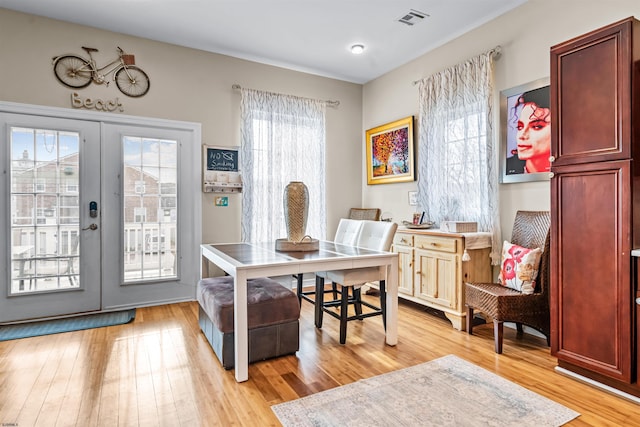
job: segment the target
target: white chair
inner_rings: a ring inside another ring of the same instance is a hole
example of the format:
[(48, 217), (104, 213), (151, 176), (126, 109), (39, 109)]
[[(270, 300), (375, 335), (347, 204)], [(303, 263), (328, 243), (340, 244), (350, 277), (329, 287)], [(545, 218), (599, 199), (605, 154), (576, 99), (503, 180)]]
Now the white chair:
[[(345, 344), (346, 338), (347, 322), (351, 320), (361, 320), (367, 317), (381, 315), (383, 319), (383, 325), (386, 330), (386, 304), (385, 273), (378, 267), (367, 267), (347, 270), (337, 270), (327, 271), (324, 275), (316, 276), (316, 290), (315, 323), (317, 328), (322, 328), (323, 313), (327, 313), (340, 320), (340, 343)], [(354, 246), (379, 251), (389, 251), (398, 225), (391, 222), (369, 221), (361, 221), (362, 225)], [(379, 282), (380, 298), (380, 308), (361, 299), (360, 287), (369, 282)], [(340, 292), (341, 298), (325, 302), (323, 289), (325, 278), (341, 286)], [(348, 315), (348, 304), (353, 304), (356, 313), (353, 317)], [(362, 304), (373, 311), (366, 313), (362, 313)], [(352, 288), (352, 298), (349, 297), (348, 288)], [(331, 309), (340, 306), (339, 313)]]
[[(343, 218), (340, 221), (334, 237), (334, 242), (337, 243), (351, 246), (355, 246), (362, 221)], [(310, 297), (316, 293), (315, 289), (311, 291), (303, 291), (303, 274), (299, 274), (295, 276), (297, 280), (297, 294), (300, 305), (301, 305), (303, 299), (315, 304), (315, 299)], [(337, 288), (334, 283), (331, 291), (335, 300), (337, 297)], [(315, 272), (316, 276), (319, 275), (326, 279), (326, 272)]]

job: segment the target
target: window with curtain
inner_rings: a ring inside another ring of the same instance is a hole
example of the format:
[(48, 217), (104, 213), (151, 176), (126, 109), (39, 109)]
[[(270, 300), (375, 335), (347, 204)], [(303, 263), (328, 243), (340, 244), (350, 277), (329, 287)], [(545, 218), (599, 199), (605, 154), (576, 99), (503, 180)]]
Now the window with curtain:
[(242, 128), (240, 161), (243, 179), (242, 242), (265, 242), (287, 237), (283, 204), (283, 193), (286, 185), (292, 181), (302, 181), (309, 189), (309, 211), (306, 234), (316, 239), (324, 239), (326, 231), (325, 198), (325, 119), (326, 103), (321, 101), (242, 88), (241, 113)]
[(493, 92), (493, 50), (419, 81), (419, 113), (418, 202), (430, 220), (439, 223), (445, 220), (468, 221), (477, 222), (479, 231), (492, 232), (493, 243), (491, 255), (493, 264), (499, 264), (501, 247), (498, 196), (498, 168), (495, 156), (496, 151), (492, 120)]

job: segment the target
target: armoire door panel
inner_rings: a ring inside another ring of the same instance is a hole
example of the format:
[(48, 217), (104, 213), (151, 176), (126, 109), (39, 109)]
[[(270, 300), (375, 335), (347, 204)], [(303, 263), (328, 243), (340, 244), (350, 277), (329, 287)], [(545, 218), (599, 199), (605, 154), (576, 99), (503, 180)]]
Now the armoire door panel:
[[(640, 257), (633, 257), (634, 269), (633, 279), (634, 283), (634, 290), (635, 298), (632, 310), (635, 314), (635, 319), (636, 335), (640, 328), (640, 286), (639, 282), (640, 266)], [(635, 386), (640, 390), (640, 384), (638, 384), (637, 379), (638, 374), (640, 371), (640, 357), (638, 357), (638, 346), (640, 345), (636, 336), (635, 344), (636, 348), (632, 348), (632, 352), (636, 351), (635, 352), (636, 358), (636, 382)]]
[(631, 161), (604, 162), (553, 168), (552, 191), (552, 231), (551, 276), (552, 322), (552, 353), (562, 360), (621, 381), (631, 382), (632, 368), (631, 344), (632, 331), (630, 258), (631, 244), (631, 207), (629, 202), (631, 187)]
[(554, 164), (558, 166), (599, 161), (619, 160), (631, 157), (631, 75), (630, 64), (633, 56), (632, 27), (637, 22), (630, 20), (625, 20), (580, 38), (568, 41), (553, 47), (551, 51), (551, 73), (553, 83), (551, 89), (552, 109), (552, 154), (555, 158)]

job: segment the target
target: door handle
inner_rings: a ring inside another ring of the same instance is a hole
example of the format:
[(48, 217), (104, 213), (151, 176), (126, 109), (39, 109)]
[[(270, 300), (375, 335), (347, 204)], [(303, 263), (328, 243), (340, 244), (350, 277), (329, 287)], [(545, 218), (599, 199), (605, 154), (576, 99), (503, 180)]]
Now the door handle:
[(87, 227), (81, 229), (84, 230), (97, 230), (98, 228), (97, 224), (93, 223)]
[(636, 298), (636, 300), (635, 301), (637, 305), (640, 305), (640, 298)]

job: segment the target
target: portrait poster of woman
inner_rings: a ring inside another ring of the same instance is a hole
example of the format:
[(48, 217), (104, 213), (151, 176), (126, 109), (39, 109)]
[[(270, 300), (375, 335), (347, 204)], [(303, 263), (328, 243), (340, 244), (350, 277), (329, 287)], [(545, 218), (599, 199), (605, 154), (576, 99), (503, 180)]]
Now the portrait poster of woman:
[(501, 159), (502, 183), (512, 183), (545, 180), (549, 179), (550, 164), (549, 160), (551, 143), (551, 120), (549, 79), (545, 78), (509, 89), (501, 92), (501, 134), (502, 142)]

